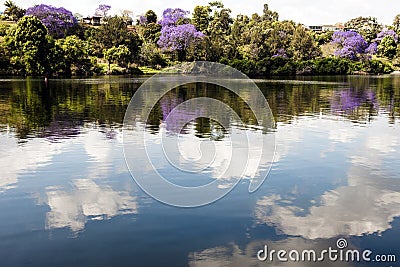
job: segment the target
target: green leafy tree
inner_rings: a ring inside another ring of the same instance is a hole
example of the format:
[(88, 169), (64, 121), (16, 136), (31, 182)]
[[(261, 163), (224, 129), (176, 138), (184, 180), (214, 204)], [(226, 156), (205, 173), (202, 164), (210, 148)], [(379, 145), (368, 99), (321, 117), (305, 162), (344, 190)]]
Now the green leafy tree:
[(86, 32), (88, 38), (89, 48), (90, 53), (99, 57), (101, 57), (104, 50), (123, 45), (127, 46), (131, 53), (132, 60), (138, 56), (142, 42), (140, 38), (136, 32), (128, 31), (126, 23), (122, 17), (116, 16), (109, 18), (106, 24), (102, 24), (97, 30), (90, 30)]
[(140, 47), (142, 46), (143, 42), (143, 41), (140, 37), (136, 32), (131, 32), (130, 30), (127, 35), (125, 40), (123, 43), (124, 46), (125, 44), (128, 48), (131, 54), (131, 57), (130, 62), (133, 62), (138, 59), (140, 51)]
[(235, 54), (235, 58), (241, 59), (254, 60), (259, 60), (269, 55), (270, 43), (266, 41), (269, 36), (271, 29), (270, 23), (256, 19), (258, 21), (250, 20), (246, 26), (245, 21), (234, 23), (232, 30), (232, 42), (237, 49), (237, 53)]
[(13, 1), (9, 0), (7, 0), (4, 4), (5, 8), (4, 13), (8, 19), (13, 21), (17, 21), (22, 18), (25, 14), (26, 10), (17, 6)]
[(9, 30), (11, 26), (9, 24), (5, 24), (1, 23), (0, 26), (0, 36), (2, 36), (2, 37), (6, 35), (8, 30)]
[(97, 33), (98, 41), (103, 45), (104, 49), (108, 49), (114, 46), (122, 45), (125, 41), (127, 38), (128, 34), (127, 25), (123, 18), (116, 16), (115, 16), (108, 19), (107, 23), (101, 25), (98, 32)]
[(9, 72), (11, 72), (9, 68), (12, 66), (10, 66), (11, 52), (6, 42), (0, 42), (0, 73), (3, 74), (9, 74)]
[(378, 54), (389, 59), (393, 59), (395, 57), (397, 50), (397, 45), (395, 39), (391, 36), (385, 36), (382, 40), (378, 46)]
[(90, 60), (87, 53), (87, 46), (86, 42), (73, 35), (74, 36), (69, 36), (64, 39), (60, 39), (56, 41), (56, 45), (61, 48), (63, 55), (63, 63), (65, 64), (66, 74), (71, 74), (72, 71), (71, 68), (75, 69), (73, 70), (74, 74), (87, 74), (90, 70)]
[(140, 32), (142, 37), (145, 42), (150, 43), (157, 43), (157, 42), (160, 37), (161, 32), (161, 28), (162, 28), (160, 24), (151, 22), (153, 23), (150, 23), (143, 25), (140, 26)]
[(211, 19), (210, 12), (211, 14), (211, 10), (210, 6), (196, 6), (194, 9), (193, 15), (192, 18), (192, 23), (196, 28), (196, 29), (205, 33), (207, 32), (207, 29)]
[(231, 57), (234, 52), (233, 47), (229, 40), (230, 30), (233, 20), (230, 15), (232, 10), (223, 7), (225, 6), (220, 2), (212, 2), (208, 4), (213, 11), (209, 25), (206, 32), (207, 32), (209, 40), (211, 46), (207, 54), (208, 60), (219, 61), (223, 57)]
[(48, 41), (46, 37), (47, 33), (46, 27), (42, 24), (38, 18), (31, 16), (26, 16), (20, 19), (15, 29), (6, 36), (6, 41), (12, 52), (11, 62), (18, 68), (18, 66), (22, 67), (23, 72), (28, 75), (40, 75), (46, 73), (48, 70), (47, 53), (48, 55)]
[(332, 37), (334, 33), (333, 31), (326, 31), (328, 32), (316, 33), (311, 33), (314, 34), (314, 38), (315, 40), (320, 46), (323, 45), (330, 43), (332, 41)]
[(145, 43), (141, 46), (140, 55), (140, 63), (148, 66), (155, 67), (164, 67), (168, 64), (167, 63), (166, 59), (162, 53), (161, 50), (156, 44), (152, 43)]
[(289, 46), (287, 49), (293, 61), (297, 61), (308, 60), (313, 59), (321, 55), (321, 51), (319, 47), (313, 38), (310, 32), (306, 31), (304, 27), (298, 24), (294, 26), (293, 36), (291, 37), (291, 41)]
[(109, 74), (111, 71), (111, 63), (116, 62), (120, 65), (125, 67), (129, 61), (131, 54), (128, 47), (124, 45), (120, 45), (117, 47), (114, 46), (109, 49), (105, 50), (104, 55), (105, 59), (107, 59), (109, 63), (108, 66)]
[(104, 47), (102, 43), (101, 42), (101, 36), (100, 29), (92, 27), (88, 27), (84, 32), (84, 37), (83, 39), (87, 41), (88, 47), (88, 54), (91, 56), (101, 57), (103, 54)]

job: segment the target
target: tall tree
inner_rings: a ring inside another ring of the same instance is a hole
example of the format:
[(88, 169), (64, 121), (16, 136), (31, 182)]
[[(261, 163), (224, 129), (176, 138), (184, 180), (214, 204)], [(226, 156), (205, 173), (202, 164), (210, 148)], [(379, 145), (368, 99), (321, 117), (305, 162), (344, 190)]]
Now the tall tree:
[(162, 27), (158, 22), (157, 24), (157, 18), (158, 20), (156, 13), (152, 10), (148, 10), (145, 15), (140, 16), (140, 18), (138, 21), (139, 28), (138, 26), (138, 31), (142, 38), (146, 43), (151, 43), (155, 44), (158, 40), (160, 36), (160, 32)]
[[(162, 29), (162, 33), (158, 43), (159, 46), (166, 49), (166, 50), (183, 52), (193, 43), (204, 37), (204, 34), (200, 32), (195, 29), (194, 25), (190, 24), (183, 24), (185, 25), (180, 25), (173, 27), (165, 27)], [(180, 58), (181, 61), (185, 59)]]
[(6, 36), (6, 41), (12, 52), (12, 62), (18, 69), (18, 66), (22, 67), (23, 74), (31, 75), (40, 75), (48, 71), (47, 57), (48, 51), (48, 43), (46, 38), (47, 32), (46, 28), (39, 19), (33, 16), (25, 16), (20, 19), (15, 29), (10, 34)]
[(389, 59), (393, 59), (395, 57), (397, 50), (397, 43), (394, 37), (389, 35), (388, 35), (383, 38), (378, 46), (378, 54)]
[(104, 55), (103, 51), (120, 45), (124, 45), (128, 47), (130, 51), (132, 56), (132, 60), (138, 56), (142, 42), (136, 32), (128, 31), (126, 22), (123, 18), (118, 16), (108, 18), (107, 23), (101, 25), (98, 29), (90, 28), (85, 32), (89, 45), (89, 50), (91, 54), (100, 57)]
[(210, 12), (211, 14), (211, 10), (210, 6), (196, 6), (193, 13), (192, 20), (193, 25), (195, 26), (197, 30), (201, 31), (204, 33), (206, 33), (208, 26), (209, 23), (211, 19)]
[(6, 15), (7, 19), (14, 21), (17, 21), (22, 18), (25, 14), (26, 10), (17, 6), (13, 1), (9, 0), (7, 0), (4, 4), (5, 8), (4, 13)]
[(233, 19), (231, 17), (231, 10), (227, 8), (220, 2), (212, 2), (208, 4), (213, 11), (209, 25), (207, 29), (208, 37), (209, 38), (211, 47), (208, 53), (209, 57), (209, 60), (218, 61), (223, 57), (230, 57), (233, 52), (233, 47), (228, 37), (230, 33), (231, 24), (233, 23)]
[(57, 40), (56, 45), (62, 49), (63, 55), (63, 60), (62, 60), (65, 65), (66, 70), (66, 74), (71, 74), (71, 67), (81, 73), (88, 72), (90, 67), (90, 61), (87, 52), (87, 44), (76, 36), (72, 35), (65, 38)]
[(161, 25), (157, 23), (149, 23), (141, 26), (140, 31), (142, 37), (145, 42), (150, 43), (156, 43), (158, 40), (161, 34)]
[(296, 61), (308, 60), (313, 59), (321, 55), (320, 49), (315, 41), (308, 30), (307, 32), (304, 27), (298, 24), (295, 27), (289, 48), (288, 49), (292, 59)]
[(127, 25), (123, 18), (116, 16), (109, 18), (106, 24), (102, 24), (99, 29), (97, 33), (97, 39), (102, 45), (104, 49), (108, 49), (114, 46), (122, 45), (126, 41), (128, 34)]

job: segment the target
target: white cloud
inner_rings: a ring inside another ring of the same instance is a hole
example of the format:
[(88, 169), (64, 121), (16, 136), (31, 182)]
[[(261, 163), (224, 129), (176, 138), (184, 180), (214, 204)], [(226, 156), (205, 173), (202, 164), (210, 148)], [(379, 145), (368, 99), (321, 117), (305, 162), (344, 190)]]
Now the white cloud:
[(47, 188), (47, 193), (48, 205), (51, 210), (47, 213), (46, 220), (46, 228), (49, 229), (69, 227), (71, 231), (76, 232), (84, 229), (85, 225), (88, 220), (101, 220), (108, 219), (117, 215), (124, 214), (134, 214), (138, 212), (137, 203), (136, 198), (130, 195), (128, 191), (116, 191), (107, 186), (101, 186), (97, 184), (92, 180), (86, 179), (74, 180), (74, 187), (72, 191), (68, 192), (52, 187)]
[(15, 137), (2, 134), (0, 136), (0, 140), (2, 147), (7, 148), (0, 151), (0, 192), (11, 189), (16, 187), (19, 175), (27, 171), (33, 172), (37, 169), (50, 163), (53, 156), (62, 153), (63, 150), (71, 144), (70, 140), (60, 143), (51, 143), (44, 139), (40, 139), (36, 138), (20, 145)]
[[(25, 143), (18, 144), (18, 139), (11, 135), (0, 134), (0, 141), (2, 146), (8, 148), (0, 151), (0, 170), (0, 192), (11, 189), (16, 187), (20, 175), (28, 171), (33, 172), (39, 168), (52, 163), (52, 158), (56, 155), (61, 154), (69, 150), (72, 145), (82, 143), (90, 159), (94, 164), (89, 168), (90, 172), (87, 178), (97, 178), (104, 177), (107, 173), (112, 162), (111, 155), (113, 148), (110, 140), (105, 140), (105, 135), (97, 130), (91, 130), (72, 139), (61, 139), (57, 142), (51, 142), (44, 138), (36, 138), (27, 140)], [(121, 133), (117, 134), (116, 142), (122, 143)]]
[[(386, 179), (393, 177), (392, 173), (384, 168), (385, 157), (398, 150), (400, 143), (397, 133), (399, 128), (392, 128), (393, 132), (386, 131), (386, 134), (382, 133), (381, 123), (386, 123), (384, 118), (380, 118), (367, 128), (363, 128), (358, 129), (359, 133), (349, 138), (332, 134), (328, 136), (334, 141), (340, 140), (346, 143), (351, 140), (358, 140), (353, 145), (352, 155), (348, 155), (352, 163), (347, 173), (347, 185), (338, 187), (334, 190), (328, 191), (321, 195), (319, 205), (312, 204), (306, 215), (298, 215), (304, 212), (303, 208), (296, 205), (294, 199), (288, 204), (283, 202), (284, 197), (279, 195), (268, 196), (258, 200), (256, 208), (256, 217), (259, 223), (263, 223), (274, 226), (280, 231), (287, 235), (300, 236), (309, 239), (330, 238), (342, 235), (360, 236), (365, 234), (380, 233), (391, 228), (391, 224), (395, 217), (400, 217), (399, 207), (400, 203), (400, 181), (396, 179)], [(328, 130), (334, 131), (330, 128), (324, 128)], [(362, 129), (367, 131), (362, 133)]]

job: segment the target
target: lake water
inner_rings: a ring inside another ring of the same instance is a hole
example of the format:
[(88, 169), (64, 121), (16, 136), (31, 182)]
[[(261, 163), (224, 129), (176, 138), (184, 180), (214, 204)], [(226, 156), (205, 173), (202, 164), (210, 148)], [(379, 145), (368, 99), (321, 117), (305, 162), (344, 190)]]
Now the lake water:
[[(131, 177), (125, 162), (123, 151), (122, 125), (126, 109), (133, 94), (147, 78), (143, 77), (125, 78), (119, 77), (65, 80), (50, 80), (47, 87), (42, 80), (26, 79), (1, 79), (0, 87), (0, 266), (277, 266), (400, 266), (400, 77), (380, 76), (337, 76), (333, 77), (303, 77), (292, 79), (255, 80), (268, 101), (276, 122), (274, 133), (276, 142), (276, 153), (269, 176), (257, 192), (248, 193), (249, 181), (245, 179), (228, 195), (215, 203), (197, 208), (177, 208), (160, 203), (143, 192)], [(197, 83), (178, 88), (165, 95), (156, 106), (144, 126), (150, 146), (149, 153), (157, 153), (157, 140), (163, 131), (174, 132), (165, 123), (165, 118), (174, 106), (196, 96), (204, 96), (218, 99), (235, 108), (246, 127), (238, 127), (233, 121), (225, 128), (214, 121), (202, 118), (194, 121), (179, 133), (187, 148), (195, 147), (201, 141), (212, 141), (218, 145), (218, 151), (225, 151), (225, 142), (230, 135), (252, 133), (253, 114), (236, 95), (223, 88)], [(269, 249), (302, 250), (336, 248), (339, 238), (346, 239), (348, 249), (373, 251), (373, 255), (396, 255), (397, 263), (326, 261), (322, 263), (260, 262), (256, 253), (267, 245)], [(177, 175), (174, 168), (163, 165), (159, 171), (173, 176), (176, 183), (194, 185), (217, 179), (218, 165), (199, 179), (186, 180), (185, 174)], [(188, 150), (189, 158), (198, 152)]]

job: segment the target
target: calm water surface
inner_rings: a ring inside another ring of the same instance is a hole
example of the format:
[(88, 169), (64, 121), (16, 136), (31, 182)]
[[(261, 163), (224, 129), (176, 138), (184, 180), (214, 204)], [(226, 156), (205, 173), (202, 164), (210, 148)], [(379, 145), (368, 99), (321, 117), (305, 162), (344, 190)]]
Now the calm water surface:
[[(0, 79), (0, 266), (264, 266), (287, 265), (282, 263), (260, 263), (255, 254), (267, 244), (272, 249), (313, 249), (320, 250), (336, 246), (337, 238), (346, 238), (349, 248), (362, 250), (369, 249), (376, 254), (396, 254), (398, 263), (375, 264), (379, 266), (400, 266), (400, 77), (381, 76), (338, 77), (309, 77), (292, 80), (255, 80), (268, 100), (276, 121), (276, 156), (268, 179), (256, 193), (248, 194), (248, 181), (244, 180), (227, 196), (214, 204), (194, 209), (175, 208), (159, 203), (141, 191), (130, 176), (123, 157), (122, 138), (122, 123), (127, 105), (136, 90), (146, 78), (107, 78), (64, 80), (51, 80), (46, 88), (42, 80), (24, 79)], [(163, 131), (174, 133), (174, 125), (165, 125), (164, 120), (173, 107), (193, 97), (203, 96), (216, 98), (233, 107), (246, 125), (240, 128), (232, 121), (228, 130), (212, 120), (202, 118), (192, 122), (180, 133), (189, 157), (196, 153), (192, 150), (200, 141), (213, 140), (218, 144), (218, 151), (225, 151), (225, 142), (231, 134), (245, 134), (253, 131), (254, 116), (243, 101), (225, 89), (203, 84), (190, 84), (166, 94), (155, 107), (145, 126), (150, 153), (157, 153), (157, 141)], [(162, 165), (160, 172), (173, 174), (177, 183), (193, 185), (211, 181), (218, 176), (219, 165), (213, 166), (205, 177), (188, 181), (173, 168)], [(371, 266), (375, 263), (336, 263), (331, 266)], [(317, 263), (305, 263), (301, 266), (322, 265)]]

